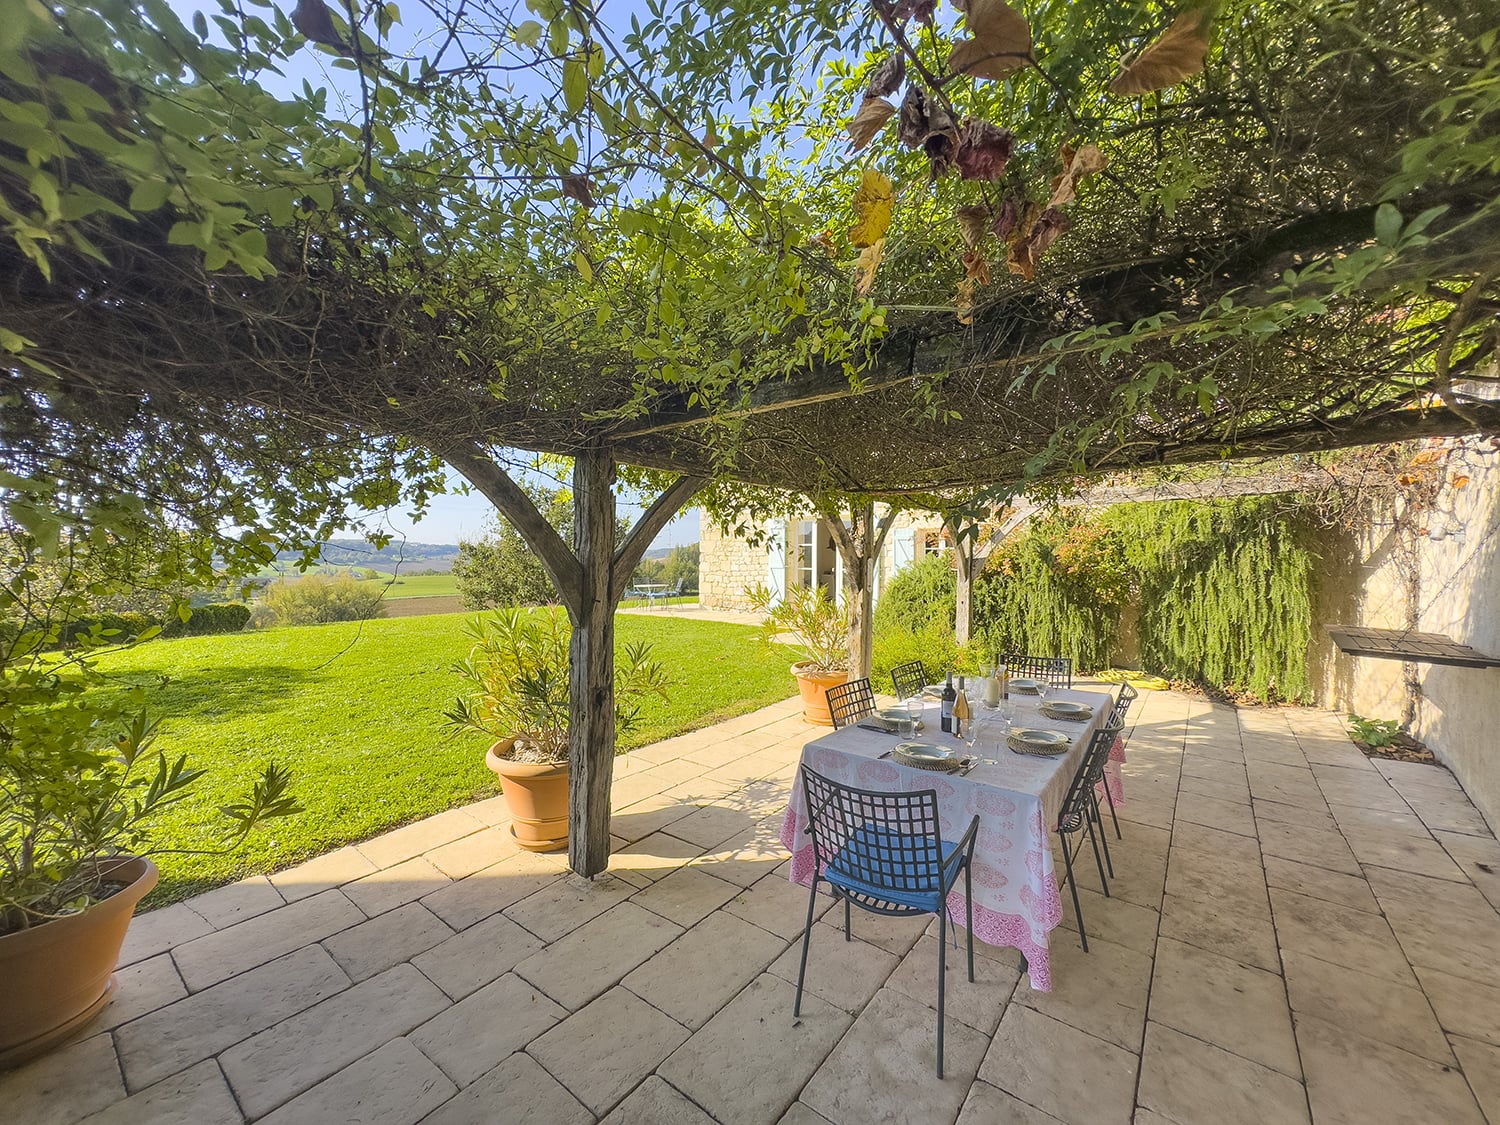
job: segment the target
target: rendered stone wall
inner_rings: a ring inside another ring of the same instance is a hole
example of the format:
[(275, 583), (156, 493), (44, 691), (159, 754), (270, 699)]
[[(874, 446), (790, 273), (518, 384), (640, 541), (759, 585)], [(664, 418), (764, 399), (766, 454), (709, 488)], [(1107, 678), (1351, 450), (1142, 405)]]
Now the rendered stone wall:
[[(1441, 633), (1490, 655), (1500, 654), (1500, 454), (1486, 445), (1475, 448), (1447, 448), (1447, 481), (1433, 509), (1413, 513), (1414, 535), (1402, 537), (1392, 509), (1373, 512), (1370, 526), (1358, 542), (1350, 576), (1323, 589), (1319, 599), (1325, 621), (1404, 629), (1414, 592), (1418, 631)], [(1414, 667), (1418, 694), (1411, 729), (1450, 768), (1493, 827), (1500, 824), (1500, 668), (1478, 669), (1417, 663)], [(1332, 706), (1370, 718), (1403, 719), (1409, 697), (1400, 660), (1349, 657), (1326, 646), (1318, 695)], [(1464, 487), (1452, 489), (1451, 481), (1467, 476)]]
[(704, 608), (730, 610), (750, 610), (745, 591), (748, 587), (765, 583), (767, 578), (767, 550), (765, 544), (753, 545), (740, 538), (724, 534), (705, 512), (700, 517), (700, 557), (699, 604)]

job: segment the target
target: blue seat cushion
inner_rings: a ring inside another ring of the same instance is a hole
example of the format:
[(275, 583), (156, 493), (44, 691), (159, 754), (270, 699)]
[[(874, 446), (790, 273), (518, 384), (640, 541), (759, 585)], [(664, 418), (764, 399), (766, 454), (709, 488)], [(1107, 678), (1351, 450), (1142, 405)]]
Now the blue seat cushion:
[[(942, 869), (924, 872), (920, 870), (931, 853), (932, 839), (904, 834), (884, 826), (867, 824), (857, 829), (844, 848), (826, 867), (824, 877), (836, 887), (885, 902), (935, 914), (940, 910), (944, 895), (963, 866), (955, 861), (956, 843), (942, 843)], [(890, 882), (871, 881), (856, 874), (856, 870), (868, 871), (872, 866), (877, 874), (888, 873)], [(903, 886), (895, 886), (899, 873), (904, 873)]]

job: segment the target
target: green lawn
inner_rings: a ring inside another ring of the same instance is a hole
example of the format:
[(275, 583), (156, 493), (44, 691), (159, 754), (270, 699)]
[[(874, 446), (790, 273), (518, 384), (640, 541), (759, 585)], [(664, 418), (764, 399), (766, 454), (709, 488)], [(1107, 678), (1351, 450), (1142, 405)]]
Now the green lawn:
[[(219, 826), (214, 811), (268, 760), (277, 759), (292, 770), (304, 813), (266, 826), (243, 851), (230, 856), (165, 855), (157, 859), (164, 876), (150, 903), (162, 904), (247, 874), (275, 870), (343, 844), (499, 791), (483, 760), (484, 738), (450, 734), (439, 717), (462, 687), (449, 666), (468, 649), (460, 628), (469, 615), (451, 614), (158, 641), (100, 659), (103, 671), (133, 681), (165, 674), (170, 681), (152, 694), (154, 712), (162, 716), (158, 746), (172, 754), (187, 752), (194, 764), (209, 771), (188, 801), (164, 813), (165, 831), (157, 844), (189, 848), (206, 846)], [(662, 616), (621, 615), (617, 640), (650, 639), (677, 681), (670, 702), (650, 701), (629, 745), (645, 744), (786, 698), (794, 691), (785, 653), (764, 650), (749, 627)]]
[[(387, 587), (386, 599), (394, 599), (417, 597), (454, 595), (458, 593), (453, 576), (449, 574), (433, 574), (435, 575), (396, 576), (395, 580)], [(388, 576), (384, 576), (377, 581), (385, 582), (389, 580)]]

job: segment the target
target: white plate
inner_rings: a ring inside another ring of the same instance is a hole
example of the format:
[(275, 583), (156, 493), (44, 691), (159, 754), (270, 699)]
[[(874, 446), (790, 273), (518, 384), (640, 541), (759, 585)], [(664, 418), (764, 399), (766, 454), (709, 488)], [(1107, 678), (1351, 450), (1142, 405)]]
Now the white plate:
[[(903, 722), (911, 721), (910, 714), (901, 708), (884, 708), (876, 711), (876, 719), (897, 726)], [(921, 730), (924, 725), (919, 717), (916, 721), (915, 729)]]
[(940, 698), (945, 688), (945, 684), (931, 684), (923, 686), (922, 694), (936, 698)]
[(895, 749), (909, 758), (935, 762), (950, 761), (956, 759), (957, 753), (952, 749), (934, 744), (917, 742), (904, 742), (897, 745)]
[(1060, 714), (1075, 715), (1081, 717), (1090, 716), (1093, 712), (1092, 707), (1080, 703), (1064, 701), (1049, 701), (1043, 704), (1043, 710)]
[(1065, 747), (1069, 745), (1071, 739), (1065, 734), (1058, 731), (1035, 729), (1016, 729), (1010, 732), (1009, 738), (1030, 745), (1040, 747)]
[(1035, 679), (1020, 677), (1012, 677), (1009, 681), (1010, 688), (1017, 691), (1029, 693), (1035, 693), (1043, 686), (1043, 682)]

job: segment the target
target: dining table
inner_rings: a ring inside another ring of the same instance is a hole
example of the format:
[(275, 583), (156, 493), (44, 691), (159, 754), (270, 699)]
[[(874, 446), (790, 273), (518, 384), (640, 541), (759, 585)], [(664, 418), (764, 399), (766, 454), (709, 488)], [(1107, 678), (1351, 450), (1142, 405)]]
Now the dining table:
[[(925, 700), (921, 729), (909, 739), (949, 748), (968, 760), (964, 772), (937, 772), (899, 763), (890, 754), (904, 739), (872, 716), (810, 740), (803, 748), (800, 764), (841, 784), (881, 792), (937, 791), (940, 829), (945, 840), (958, 839), (976, 815), (979, 819), (971, 871), (974, 937), (989, 945), (1019, 949), (1034, 990), (1051, 991), (1049, 935), (1062, 921), (1063, 911), (1051, 844), (1064, 798), (1093, 734), (1108, 717), (1114, 700), (1107, 692), (1054, 688), (1044, 697), (1015, 694), (1013, 716), (1008, 723), (998, 711), (974, 704), (975, 741), (972, 749), (961, 737), (940, 732), (940, 703)], [(781, 840), (791, 854), (790, 880), (809, 887), (816, 864), (799, 768), (782, 827)], [(1018, 753), (1007, 746), (1012, 730), (1057, 730), (1069, 736), (1068, 750), (1052, 757)], [(1106, 769), (1106, 783), (1116, 806), (1124, 801), (1120, 769), (1124, 747), (1116, 742)], [(1081, 703), (1092, 709), (1084, 722), (1045, 715), (1041, 705), (1059, 701)], [(963, 919), (965, 902), (961, 879), (948, 898), (950, 918)]]

